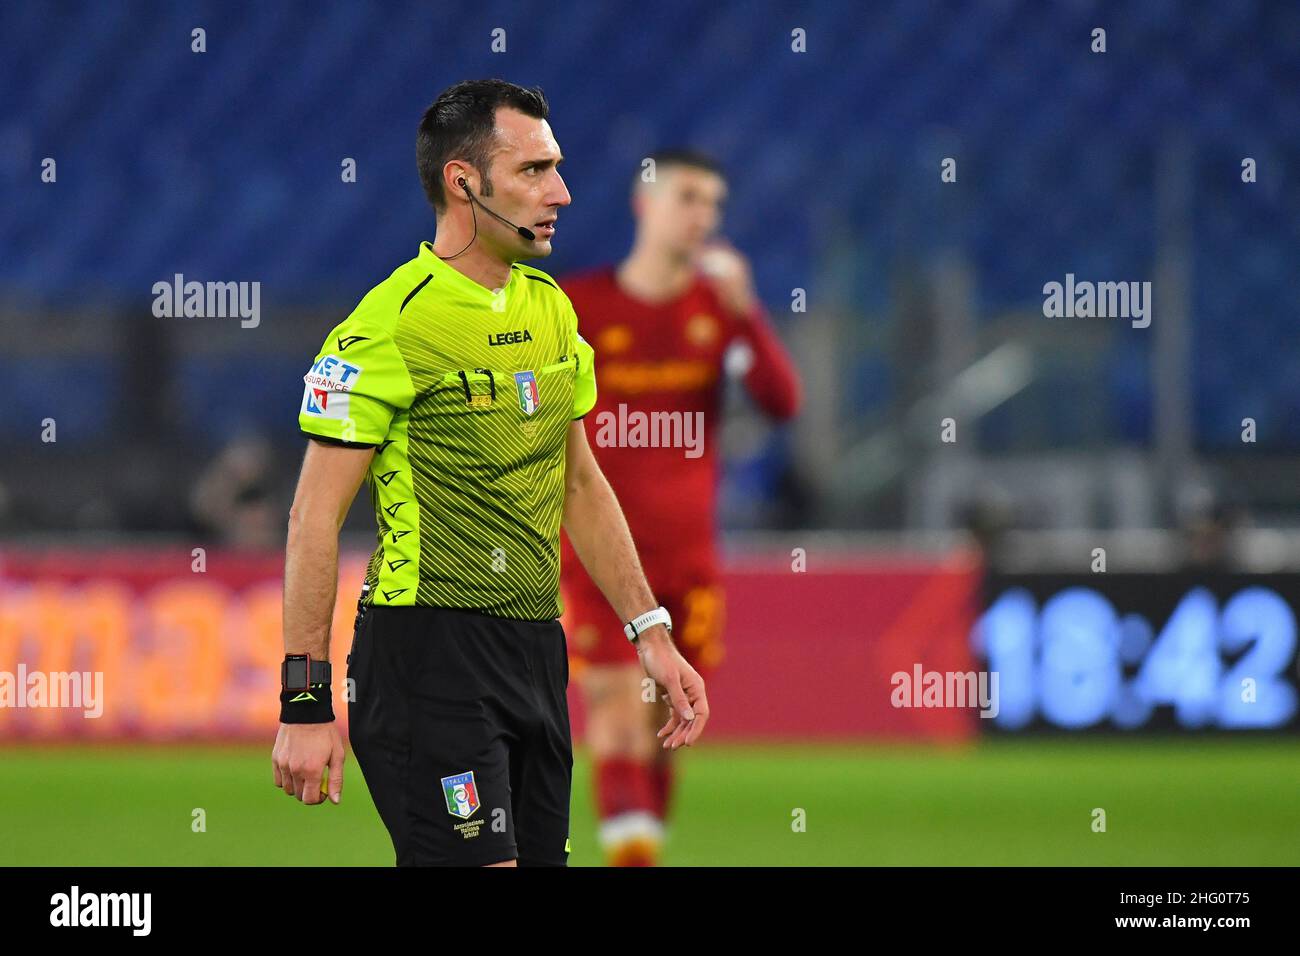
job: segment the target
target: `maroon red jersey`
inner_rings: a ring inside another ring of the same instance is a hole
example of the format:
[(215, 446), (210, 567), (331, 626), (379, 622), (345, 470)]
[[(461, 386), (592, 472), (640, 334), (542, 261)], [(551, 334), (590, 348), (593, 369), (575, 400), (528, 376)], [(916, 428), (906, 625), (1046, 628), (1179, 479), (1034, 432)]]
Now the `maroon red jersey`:
[[(716, 578), (715, 523), (719, 462), (717, 435), (723, 396), (724, 358), (730, 345), (738, 341), (747, 345), (752, 360), (742, 380), (757, 405), (775, 419), (793, 416), (800, 402), (800, 385), (794, 366), (760, 306), (749, 317), (731, 314), (706, 277), (698, 274), (686, 291), (671, 301), (651, 304), (624, 293), (611, 266), (560, 278), (560, 284), (575, 306), (581, 334), (594, 348), (598, 400), (584, 422), (590, 444), (623, 509), (651, 586), (658, 591), (702, 585)], [(586, 575), (565, 537), (562, 569), (567, 582)]]

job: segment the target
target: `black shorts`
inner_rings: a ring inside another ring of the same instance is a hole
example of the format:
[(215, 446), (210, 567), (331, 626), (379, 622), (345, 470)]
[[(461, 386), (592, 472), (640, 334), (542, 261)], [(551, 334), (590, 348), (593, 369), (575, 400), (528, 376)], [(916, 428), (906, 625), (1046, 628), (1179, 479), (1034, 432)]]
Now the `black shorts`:
[(372, 606), (359, 615), (347, 669), (354, 694), (348, 709), (350, 742), (379, 813), (393, 840), (397, 865), (482, 865), (517, 859), (520, 865), (567, 865), (572, 750), (567, 702), (568, 662), (565, 636), (558, 621), (530, 622), (441, 608)]

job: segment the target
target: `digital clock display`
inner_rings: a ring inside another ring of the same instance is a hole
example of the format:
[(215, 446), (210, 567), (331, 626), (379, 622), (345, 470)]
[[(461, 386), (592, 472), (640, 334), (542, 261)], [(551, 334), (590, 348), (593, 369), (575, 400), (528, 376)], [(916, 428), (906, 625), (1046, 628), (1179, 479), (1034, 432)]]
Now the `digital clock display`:
[(972, 631), (972, 645), (986, 670), (999, 672), (999, 713), (988, 722), (998, 729), (1061, 728), (1262, 730), (1294, 727), (1297, 721), (1296, 610), (1300, 605), (1300, 575), (1150, 575), (1101, 573), (1092, 575), (991, 575), (986, 583), (984, 609)]

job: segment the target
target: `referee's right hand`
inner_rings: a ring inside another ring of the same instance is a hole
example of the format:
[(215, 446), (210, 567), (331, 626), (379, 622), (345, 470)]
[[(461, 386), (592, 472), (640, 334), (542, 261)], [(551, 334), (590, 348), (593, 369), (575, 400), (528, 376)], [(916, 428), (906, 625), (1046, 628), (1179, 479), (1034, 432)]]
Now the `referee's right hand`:
[[(323, 803), (327, 790), (330, 801), (336, 804), (340, 803), (343, 784), (344, 746), (336, 722), (330, 721), (326, 723), (310, 723), (280, 724), (272, 756), (275, 786), (308, 805)], [(323, 775), (328, 768), (328, 783), (323, 783)]]

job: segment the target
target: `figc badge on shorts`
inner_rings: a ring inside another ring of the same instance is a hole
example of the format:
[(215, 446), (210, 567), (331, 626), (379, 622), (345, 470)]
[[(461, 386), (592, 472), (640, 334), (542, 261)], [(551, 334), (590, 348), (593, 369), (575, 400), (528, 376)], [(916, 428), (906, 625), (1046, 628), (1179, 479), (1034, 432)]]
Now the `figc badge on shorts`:
[(468, 819), (480, 806), (473, 770), (440, 779), (446, 800), (449, 814), (462, 819)]

